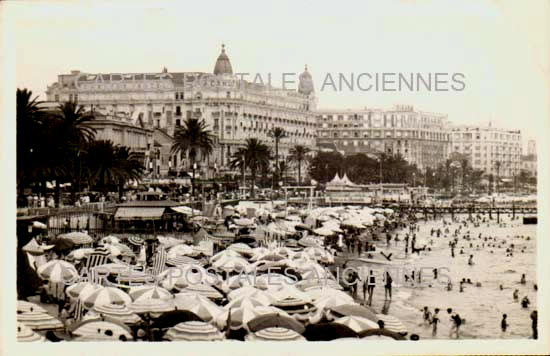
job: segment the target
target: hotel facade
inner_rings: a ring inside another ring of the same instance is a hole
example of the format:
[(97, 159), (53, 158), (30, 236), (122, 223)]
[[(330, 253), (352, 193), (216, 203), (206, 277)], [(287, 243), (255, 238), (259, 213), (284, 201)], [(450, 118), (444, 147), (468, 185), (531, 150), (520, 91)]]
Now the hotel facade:
[(454, 126), (451, 131), (453, 152), (457, 152), (468, 158), (473, 168), (484, 171), (485, 175), (490, 175), (509, 178), (516, 176), (520, 173), (521, 169), (522, 141), (521, 131), (517, 130), (507, 130), (494, 127), (490, 124), (483, 126)]
[(411, 164), (416, 164), (420, 170), (424, 170), (428, 167), (435, 167), (443, 162), (448, 158), (451, 146), (450, 141), (449, 123), (445, 114), (432, 113), (417, 111), (411, 106), (396, 106), (390, 109), (336, 110), (322, 110), (317, 113), (318, 127), (318, 143), (323, 145), (334, 144), (338, 150), (350, 154), (354, 153), (400, 155)]
[[(299, 78), (299, 84), (297, 90), (276, 88), (269, 85), (242, 80), (241, 76), (234, 74), (230, 60), (223, 47), (212, 73), (196, 72), (169, 72), (165, 67), (161, 73), (85, 73), (76, 71), (58, 76), (58, 81), (47, 87), (46, 93), (48, 102), (76, 101), (88, 110), (115, 117), (120, 116), (129, 117), (133, 123), (142, 122), (152, 131), (155, 146), (166, 146), (177, 126), (182, 125), (187, 118), (204, 118), (209, 130), (214, 134), (216, 143), (214, 153), (199, 163), (199, 171), (205, 175), (212, 175), (213, 168), (226, 169), (231, 156), (238, 148), (243, 146), (247, 138), (257, 138), (273, 148), (275, 143), (269, 134), (272, 129), (280, 127), (286, 131), (286, 137), (279, 142), (279, 158), (284, 159), (290, 148), (299, 145), (314, 147), (316, 138), (316, 99), (311, 75), (306, 68)], [(158, 150), (156, 155), (151, 146), (146, 155), (146, 167), (156, 166), (155, 172), (162, 176), (172, 169), (177, 171), (190, 169), (188, 160), (181, 155), (172, 155), (168, 149)]]

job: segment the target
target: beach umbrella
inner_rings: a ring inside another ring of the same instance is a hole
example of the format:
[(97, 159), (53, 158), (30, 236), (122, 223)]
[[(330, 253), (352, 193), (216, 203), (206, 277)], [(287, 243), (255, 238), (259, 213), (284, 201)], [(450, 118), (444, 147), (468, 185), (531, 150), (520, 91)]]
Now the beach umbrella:
[(377, 315), (370, 309), (364, 306), (356, 304), (346, 304), (342, 305), (335, 306), (330, 308), (330, 316), (335, 318), (339, 318), (345, 316), (359, 316), (367, 319), (373, 321), (377, 322), (379, 319)]
[(320, 323), (316, 324), (308, 324), (304, 333), (303, 334), (307, 341), (330, 341), (338, 339), (347, 338), (357, 338), (358, 336), (356, 332), (347, 326), (342, 324), (332, 323)]
[(295, 284), (296, 282), (295, 280), (285, 275), (279, 273), (275, 273), (271, 272), (273, 273), (268, 273), (257, 276), (255, 280), (255, 287), (265, 290), (273, 291), (278, 289), (282, 286)]
[(142, 298), (133, 302), (129, 305), (129, 309), (134, 312), (138, 314), (149, 313), (154, 313), (158, 314), (170, 311), (175, 310), (175, 305), (173, 299), (167, 300), (168, 299), (150, 298)]
[(205, 297), (197, 294), (183, 293), (179, 293), (175, 295), (174, 302), (178, 310), (186, 310), (192, 312), (205, 321), (209, 321), (213, 319), (225, 310), (220, 307)]
[(100, 243), (107, 244), (116, 244), (120, 243), (120, 239), (119, 238), (115, 236), (110, 235), (105, 237), (100, 240)]
[(349, 327), (358, 333), (362, 331), (373, 329), (379, 329), (378, 323), (371, 320), (362, 317), (356, 316), (344, 316), (346, 317), (338, 318), (333, 322), (344, 325)]
[(230, 320), (230, 329), (235, 330), (243, 328), (248, 331), (247, 323), (252, 320), (262, 315), (278, 313), (289, 317), (288, 314), (277, 308), (268, 306), (258, 306), (254, 307), (243, 305), (244, 306), (233, 308), (228, 308), (216, 318), (216, 325), (222, 329), (227, 326), (227, 321)]
[[(231, 301), (237, 299), (245, 297), (256, 298), (258, 299), (267, 297), (274, 301), (274, 297), (270, 294), (269, 294), (264, 291), (259, 289), (252, 286), (244, 286), (230, 292), (228, 295), (228, 299)], [(238, 275), (234, 277), (239, 277)]]
[(296, 300), (300, 301), (304, 303), (310, 303), (312, 300), (310, 296), (306, 293), (298, 289), (294, 285), (283, 284), (273, 293), (272, 293), (277, 302), (273, 303), (275, 305), (285, 300)]
[(314, 289), (325, 288), (325, 287), (333, 289), (343, 290), (343, 288), (336, 280), (329, 278), (326, 279), (322, 278), (314, 278), (310, 279), (305, 279), (300, 281), (295, 284), (296, 287), (305, 292)]
[(54, 245), (39, 245), (35, 238), (33, 238), (21, 249), (24, 251), (31, 254), (32, 255), (41, 255), (45, 253), (48, 250), (53, 249)]
[(383, 329), (377, 328), (379, 329), (372, 329), (366, 330), (358, 334), (359, 337), (363, 339), (385, 339), (402, 340), (406, 340), (406, 338), (398, 333), (390, 331), (384, 328)]
[(127, 273), (131, 273), (136, 272), (133, 270), (133, 266), (121, 263), (107, 263), (105, 264), (99, 265), (91, 268), (95, 271), (95, 272), (101, 275), (109, 274), (116, 275)]
[(30, 328), (24, 324), (19, 322), (17, 322), (17, 342), (28, 342), (45, 341), (44, 337), (36, 333)]
[(188, 264), (180, 266), (169, 268), (157, 276), (157, 280), (160, 281), (163, 286), (168, 289), (182, 289), (192, 284), (200, 284), (202, 283), (211, 285), (217, 283), (219, 277), (198, 264)]
[(327, 298), (332, 297), (337, 297), (345, 299), (350, 297), (353, 302), (353, 298), (347, 293), (342, 291), (328, 286), (316, 288), (310, 288), (304, 292), (311, 297), (314, 302), (318, 300)]
[(79, 298), (80, 296), (84, 296), (93, 292), (103, 287), (101, 285), (85, 281), (81, 282), (79, 282), (68, 287), (67, 287), (65, 291), (68, 296), (74, 298)]
[(170, 328), (180, 323), (190, 321), (203, 321), (197, 315), (189, 311), (183, 310), (174, 310), (165, 312), (155, 319), (151, 325), (151, 328), (155, 328), (162, 329)]
[(141, 271), (137, 271), (131, 270), (123, 272), (117, 274), (116, 279), (119, 283), (134, 284), (132, 285), (151, 283), (156, 283), (156, 277)]
[(192, 255), (196, 254), (195, 249), (194, 251), (193, 246), (183, 244), (179, 244), (179, 245), (174, 246), (169, 249), (167, 254), (168, 258), (172, 258), (178, 256)]
[(216, 328), (210, 324), (202, 321), (186, 321), (178, 324), (167, 331), (164, 337), (169, 340), (174, 341), (219, 341), (224, 339), (224, 335)]
[(52, 330), (63, 329), (64, 325), (61, 321), (47, 313), (38, 311), (31, 312), (17, 313), (17, 321), (25, 325), (33, 330)]
[(129, 305), (132, 301), (131, 297), (126, 293), (120, 289), (112, 287), (102, 287), (90, 293), (80, 297), (83, 302), (84, 307), (91, 309), (95, 307), (103, 305), (116, 304), (120, 304)]
[(316, 238), (309, 236), (308, 236), (301, 238), (298, 242), (299, 245), (306, 247), (316, 247), (320, 245), (320, 242)]
[(128, 242), (133, 245), (138, 246), (140, 246), (144, 244), (145, 242), (146, 241), (142, 238), (138, 236), (132, 236), (128, 238)]
[(130, 328), (117, 320), (105, 317), (102, 318), (90, 319), (82, 321), (71, 326), (70, 331), (72, 335), (77, 336), (79, 341), (85, 341), (83, 340), (94, 341), (107, 340), (118, 341), (121, 336), (124, 336), (128, 340), (133, 340), (132, 333)]
[(18, 300), (17, 303), (17, 312), (19, 313), (34, 312), (40, 312), (45, 313), (47, 312), (44, 308), (37, 304), (22, 300)]
[(161, 287), (153, 285), (147, 285), (145, 286), (138, 286), (130, 288), (128, 293), (134, 302), (142, 300), (153, 299), (172, 299), (173, 297), (171, 293), (165, 289)]
[(68, 262), (60, 260), (52, 260), (40, 266), (37, 271), (38, 275), (43, 279), (53, 282), (68, 282), (75, 281), (79, 278), (78, 272), (74, 266), (74, 265)]
[(256, 317), (247, 323), (248, 328), (251, 332), (255, 332), (264, 329), (272, 327), (281, 327), (289, 329), (294, 331), (300, 334), (304, 332), (305, 330), (304, 326), (299, 322), (293, 318), (288, 316), (282, 315), (279, 313), (271, 313)]
[(209, 285), (205, 284), (191, 284), (187, 287), (185, 288), (180, 292), (183, 293), (196, 294), (214, 300), (223, 298), (223, 295), (213, 287)]
[(354, 299), (350, 296), (346, 294), (341, 294), (337, 295), (329, 295), (320, 299), (316, 300), (313, 304), (319, 309), (328, 309), (347, 304), (355, 304)]
[(244, 243), (234, 243), (227, 247), (227, 249), (236, 251), (237, 252), (241, 254), (247, 255), (251, 255), (254, 253), (253, 252), (252, 248), (248, 245)]
[(246, 260), (241, 257), (231, 257), (227, 256), (216, 260), (212, 265), (216, 269), (225, 271), (229, 272), (234, 271), (240, 272), (243, 271), (248, 271), (250, 264)]
[(173, 237), (169, 237), (159, 236), (157, 237), (160, 244), (162, 245), (167, 249), (168, 249), (177, 245), (184, 244), (184, 241), (182, 240), (177, 239)]
[(34, 228), (41, 229), (46, 229), (48, 228), (47, 225), (41, 222), (37, 221), (33, 221), (32, 223), (32, 227)]
[(71, 241), (66, 239), (56, 238), (53, 242), (54, 245), (53, 250), (57, 252), (65, 252), (73, 249), (76, 244)]
[(238, 252), (231, 250), (226, 250), (223, 250), (214, 255), (210, 258), (210, 263), (212, 264), (220, 259), (230, 257), (238, 257), (242, 258), (242, 257)]
[(200, 265), (200, 261), (188, 256), (176, 256), (172, 257), (168, 256), (167, 259), (166, 263), (167, 265), (176, 266), (181, 266), (185, 265), (192, 264)]
[(140, 322), (141, 318), (136, 314), (129, 309), (126, 305), (107, 304), (105, 305), (101, 305), (94, 307), (94, 311), (100, 315), (113, 319), (125, 324), (134, 324)]
[(407, 330), (403, 323), (397, 318), (393, 316), (389, 315), (381, 314), (377, 314), (378, 320), (382, 320), (384, 323), (384, 328), (392, 332), (403, 334), (407, 334)]
[(298, 333), (292, 330), (280, 327), (269, 327), (271, 328), (266, 328), (245, 336), (245, 341), (294, 341), (305, 340), (305, 338)]
[(68, 240), (72, 242), (77, 245), (88, 244), (92, 243), (93, 239), (87, 234), (83, 232), (69, 232), (71, 233), (62, 234), (58, 236), (58, 239), (63, 239)]
[(270, 303), (267, 299), (262, 299), (246, 296), (242, 296), (239, 298), (234, 299), (224, 306), (224, 309), (239, 308), (253, 308), (263, 306), (267, 306), (272, 303)]
[(94, 252), (94, 248), (80, 248), (75, 250), (74, 250), (69, 253), (66, 258), (69, 260), (81, 260), (85, 258)]

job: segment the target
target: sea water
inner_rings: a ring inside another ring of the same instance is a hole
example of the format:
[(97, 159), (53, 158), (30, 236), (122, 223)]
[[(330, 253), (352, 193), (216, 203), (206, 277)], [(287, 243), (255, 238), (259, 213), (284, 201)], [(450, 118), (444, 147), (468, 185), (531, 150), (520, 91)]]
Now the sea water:
[[(460, 338), (499, 339), (524, 339), (532, 337), (530, 313), (537, 307), (537, 297), (534, 288), (536, 282), (536, 225), (523, 225), (521, 217), (513, 221), (507, 216), (501, 216), (501, 223), (506, 223), (504, 227), (498, 226), (495, 216), (488, 227), (487, 222), (476, 228), (471, 223), (462, 228), (455, 251), (455, 258), (451, 257), (449, 241), (453, 239), (452, 234), (459, 224), (455, 223), (449, 226), (450, 233), (437, 236), (430, 236), (430, 230), (440, 228), (444, 231), (442, 219), (419, 222), (420, 230), (416, 232), (418, 248), (432, 239), (431, 251), (421, 251), (419, 255), (411, 255), (410, 247), (406, 256), (403, 239), (406, 231), (399, 231), (399, 241), (392, 240), (389, 248), (384, 240), (377, 243), (378, 250), (384, 250), (385, 254), (392, 253), (392, 270), (408, 271), (422, 268), (422, 283), (414, 285), (404, 280), (402, 274), (393, 277), (392, 301), (384, 306), (384, 291), (383, 282), (378, 277), (372, 305), (376, 312), (386, 312), (391, 315), (398, 317), (409, 330), (409, 334), (416, 333), (423, 339), (432, 339), (432, 327), (424, 324), (422, 309), (426, 305), (432, 313), (435, 308), (440, 308), (438, 332), (435, 338), (447, 340), (452, 323), (446, 308), (451, 308), (465, 320), (460, 329)], [(502, 314), (507, 314), (508, 329), (505, 333), (501, 331)], [(528, 297), (531, 303), (528, 308), (522, 308), (520, 302), (524, 295)], [(498, 238), (495, 247), (488, 247), (488, 244), (495, 244), (494, 240), (477, 239), (480, 232), (485, 237)], [(470, 279), (473, 284), (464, 284), (464, 291), (460, 292), (459, 283), (463, 278)], [(507, 257), (506, 249), (514, 243), (513, 257)], [(434, 280), (432, 268), (439, 268), (438, 280)], [(514, 289), (519, 289), (519, 297), (516, 302), (513, 298)], [(452, 291), (447, 291), (447, 282), (450, 278), (453, 285)], [(470, 241), (462, 239), (466, 231), (470, 231)], [(521, 274), (526, 274), (526, 284), (520, 284)], [(473, 255), (473, 265), (468, 264), (469, 255)], [(516, 236), (529, 236), (530, 240)], [(477, 282), (481, 282), (481, 287), (476, 287)], [(457, 216), (462, 220), (468, 216)], [(504, 289), (500, 290), (501, 283)], [(449, 215), (446, 220), (451, 220)], [(460, 254), (462, 248), (464, 253)]]

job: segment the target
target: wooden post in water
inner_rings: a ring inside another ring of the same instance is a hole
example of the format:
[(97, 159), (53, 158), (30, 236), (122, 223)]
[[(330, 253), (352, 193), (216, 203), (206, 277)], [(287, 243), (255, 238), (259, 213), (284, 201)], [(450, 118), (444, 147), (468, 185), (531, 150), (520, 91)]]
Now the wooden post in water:
[(498, 208), (496, 208), (497, 212), (497, 223), (501, 224), (500, 223), (500, 209)]
[(469, 219), (471, 220), (472, 218), (472, 208), (471, 204), (468, 208)]
[(515, 210), (515, 205), (513, 202), (512, 207), (512, 220), (515, 220), (515, 214), (516, 208)]
[(436, 215), (436, 209), (434, 204), (432, 207), (433, 211), (433, 215), (434, 219), (435, 220), (437, 216)]

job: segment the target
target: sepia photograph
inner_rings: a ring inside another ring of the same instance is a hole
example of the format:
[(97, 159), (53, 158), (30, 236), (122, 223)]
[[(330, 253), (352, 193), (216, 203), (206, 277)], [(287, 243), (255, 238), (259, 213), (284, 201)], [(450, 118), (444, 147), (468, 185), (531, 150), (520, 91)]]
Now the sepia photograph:
[(85, 354), (129, 352), (133, 355), (183, 351), (192, 354), (434, 354), (549, 354), (547, 204), (550, 67), (550, 2), (413, 0), (321, 2), (29, 1), (1, 2), (2, 126), (4, 265), (3, 350)]

